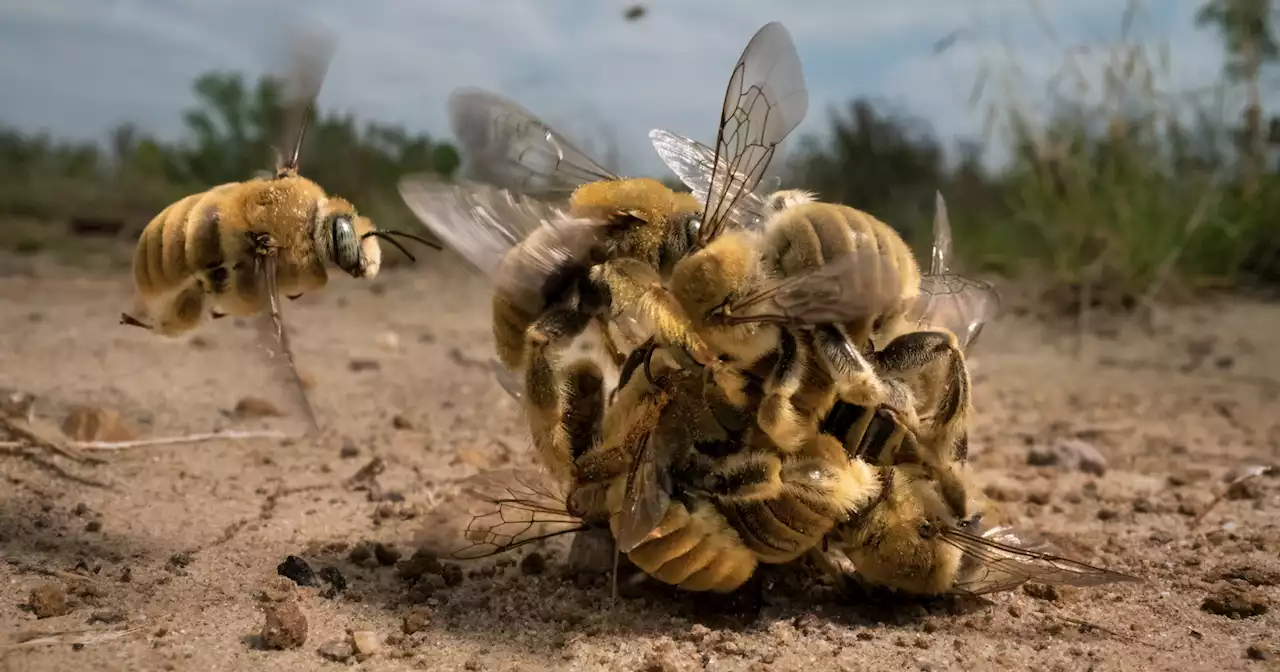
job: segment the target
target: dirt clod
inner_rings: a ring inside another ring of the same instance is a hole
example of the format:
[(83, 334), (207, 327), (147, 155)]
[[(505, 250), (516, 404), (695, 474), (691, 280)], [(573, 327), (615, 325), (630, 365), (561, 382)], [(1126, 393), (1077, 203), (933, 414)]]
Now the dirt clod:
[(283, 415), (279, 409), (271, 401), (257, 397), (247, 396), (238, 400), (232, 411), (233, 416), (244, 419), (270, 417), (279, 417)]
[(318, 649), (318, 653), (325, 658), (337, 662), (344, 662), (351, 658), (354, 654), (354, 648), (351, 642), (344, 639), (339, 640), (331, 640), (321, 645)]
[(1200, 606), (1202, 610), (1209, 613), (1235, 619), (1248, 618), (1265, 614), (1269, 609), (1267, 597), (1255, 589), (1226, 584), (1205, 598)]
[(415, 608), (404, 616), (402, 623), (402, 631), (407, 635), (411, 635), (426, 629), (430, 625), (432, 613), (430, 610), (423, 608)]
[(402, 553), (393, 546), (388, 545), (381, 542), (375, 542), (372, 548), (373, 554), (379, 565), (386, 566), (390, 566), (394, 565), (400, 560)]
[(398, 430), (412, 430), (414, 426), (413, 422), (403, 415), (398, 414), (392, 417), (392, 427)]
[(318, 587), (319, 583), (314, 572), (305, 559), (295, 555), (289, 555), (277, 567), (277, 573), (293, 581), (298, 585), (312, 587)]
[(1272, 661), (1280, 659), (1280, 654), (1270, 647), (1264, 644), (1251, 644), (1246, 650), (1246, 657), (1251, 660), (1260, 661)]
[(1091, 443), (1078, 439), (1068, 438), (1046, 445), (1033, 446), (1027, 452), (1027, 464), (1031, 466), (1058, 466), (1068, 470), (1075, 470), (1099, 476), (1105, 474), (1107, 463), (1105, 456)]
[(303, 645), (307, 638), (308, 622), (299, 605), (293, 601), (268, 604), (264, 609), (264, 624), (261, 631), (262, 640), (268, 648), (279, 649), (297, 648)]
[(1222, 570), (1210, 575), (1209, 581), (1226, 581), (1239, 580), (1244, 581), (1254, 586), (1271, 586), (1280, 585), (1280, 572), (1246, 565), (1242, 565)]
[(40, 619), (60, 616), (70, 613), (72, 609), (67, 600), (65, 589), (59, 584), (52, 582), (46, 582), (32, 590), (28, 599), (28, 604), (34, 614)]
[(460, 585), (464, 579), (463, 571), (459, 565), (450, 563), (442, 564), (441, 575), (445, 582), (446, 586), (453, 587)]
[(349, 439), (344, 439), (343, 443), (339, 451), (339, 457), (343, 459), (351, 459), (357, 457), (360, 451), (353, 441)]
[(1049, 584), (1028, 583), (1023, 586), (1023, 591), (1028, 595), (1037, 599), (1049, 601), (1057, 601), (1061, 599), (1061, 595), (1056, 586)]
[(128, 441), (137, 439), (137, 433), (122, 417), (118, 411), (96, 406), (72, 406), (62, 424), (62, 432), (69, 438), (76, 441)]
[(346, 578), (338, 568), (333, 566), (328, 566), (323, 568), (317, 573), (318, 577), (329, 585), (322, 594), (325, 597), (331, 599), (343, 591), (347, 589), (347, 582)]
[(349, 370), (353, 372), (376, 371), (381, 369), (381, 363), (377, 360), (361, 358), (356, 358), (349, 361), (348, 366)]
[(407, 580), (415, 580), (425, 574), (443, 574), (443, 567), (435, 553), (425, 548), (419, 548), (407, 559), (399, 563), (396, 571), (400, 577)]
[(544, 556), (537, 552), (531, 552), (523, 558), (520, 564), (520, 568), (523, 574), (528, 575), (538, 575), (544, 573), (546, 566), (546, 560)]

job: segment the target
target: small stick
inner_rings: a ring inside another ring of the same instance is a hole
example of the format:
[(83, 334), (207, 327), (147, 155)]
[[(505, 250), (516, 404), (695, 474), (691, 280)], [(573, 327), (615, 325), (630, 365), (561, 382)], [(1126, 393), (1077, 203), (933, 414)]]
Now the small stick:
[(83, 645), (94, 644), (120, 638), (144, 629), (144, 626), (121, 630), (94, 630), (62, 632), (41, 636), (37, 633), (28, 633), (20, 634), (19, 637), (31, 637), (18, 642), (3, 645), (3, 648), (12, 649), (55, 644), (78, 644)]
[(1269, 466), (1257, 466), (1248, 468), (1244, 474), (1235, 478), (1227, 484), (1226, 488), (1211, 501), (1191, 522), (1192, 526), (1198, 525), (1209, 512), (1227, 496), (1233, 486), (1249, 481), (1259, 476), (1271, 474), (1275, 471), (1275, 467)]
[(183, 436), (112, 442), (97, 441), (91, 442), (72, 442), (73, 446), (80, 449), (95, 450), (117, 450), (138, 447), (212, 441), (224, 439), (240, 440), (244, 439), (263, 438), (286, 439), (289, 435), (278, 431), (227, 431)]

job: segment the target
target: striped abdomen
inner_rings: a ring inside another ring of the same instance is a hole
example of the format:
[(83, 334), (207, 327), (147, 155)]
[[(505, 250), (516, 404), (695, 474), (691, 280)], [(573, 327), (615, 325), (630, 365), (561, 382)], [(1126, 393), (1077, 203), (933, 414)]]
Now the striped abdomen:
[(142, 297), (149, 298), (179, 290), (201, 272), (221, 266), (226, 262), (222, 247), (219, 204), (222, 195), (237, 184), (225, 184), (197, 194), (190, 195), (168, 206), (149, 222), (141, 234), (135, 253), (133, 268), (135, 284)]

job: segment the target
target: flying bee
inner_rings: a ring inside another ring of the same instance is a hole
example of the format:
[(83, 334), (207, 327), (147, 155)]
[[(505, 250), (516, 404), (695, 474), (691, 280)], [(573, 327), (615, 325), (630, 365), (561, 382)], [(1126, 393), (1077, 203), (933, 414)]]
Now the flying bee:
[(293, 149), (287, 160), (279, 157), (274, 173), (213, 187), (206, 191), (187, 196), (165, 208), (148, 223), (140, 235), (133, 261), (135, 314), (123, 313), (120, 323), (147, 329), (163, 336), (176, 337), (197, 328), (206, 317), (255, 316), (261, 344), (289, 381), (312, 430), (316, 428), (315, 416), (301, 387), (281, 314), (280, 294), (292, 300), (326, 285), (329, 265), (360, 279), (376, 277), (381, 264), (380, 237), (415, 259), (393, 236), (409, 238), (439, 249), (438, 245), (408, 233), (379, 230), (347, 200), (327, 194), (321, 186), (299, 174), (299, 157), (309, 117), (333, 52), (332, 41), (313, 37), (295, 51), (294, 69), (285, 82), (295, 89), (285, 106)]
[(1140, 578), (1090, 565), (1047, 552), (1049, 546), (1029, 544), (1009, 528), (993, 528), (981, 532), (981, 514), (958, 518), (940, 495), (934, 483), (914, 465), (900, 465), (884, 469), (884, 489), (881, 500), (841, 523), (826, 537), (827, 548), (815, 548), (812, 555), (817, 565), (830, 573), (841, 583), (847, 580), (916, 595), (962, 594), (979, 595), (1013, 589), (1026, 582), (1078, 586), (1094, 586), (1117, 582), (1141, 582)]
[[(456, 92), (449, 103), (456, 136), (491, 187), (475, 184), (453, 185), (413, 176), (400, 181), (401, 196), (428, 228), (495, 281), (493, 320), (499, 358), (508, 369), (523, 373), (523, 395), (536, 445), (548, 467), (572, 481), (573, 465), (559, 421), (565, 410), (553, 351), (580, 335), (594, 320), (601, 327), (626, 310), (666, 343), (677, 343), (705, 364), (715, 357), (695, 333), (683, 327), (688, 321), (662, 284), (677, 261), (732, 226), (743, 211), (737, 203), (759, 185), (777, 146), (804, 117), (808, 102), (799, 60), (786, 29), (776, 22), (765, 25), (751, 38), (732, 72), (722, 107), (713, 170), (718, 188), (708, 193), (703, 204), (647, 178), (621, 179), (609, 173), (528, 112), (494, 95), (473, 91)], [(561, 194), (571, 189), (567, 208), (534, 199), (529, 194)], [(614, 364), (622, 363), (622, 350), (614, 348)]]

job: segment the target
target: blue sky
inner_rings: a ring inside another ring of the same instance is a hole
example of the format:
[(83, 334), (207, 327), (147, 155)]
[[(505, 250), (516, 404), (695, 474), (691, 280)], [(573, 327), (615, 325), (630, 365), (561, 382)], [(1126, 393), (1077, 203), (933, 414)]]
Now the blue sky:
[[(1038, 0), (1057, 37), (1039, 27), (1032, 0), (650, 0), (644, 18), (630, 23), (621, 17), (630, 0), (293, 0), (2, 0), (0, 8), (0, 124), (78, 138), (103, 138), (109, 129), (128, 120), (165, 139), (182, 138), (181, 112), (193, 102), (189, 84), (200, 72), (230, 68), (255, 75), (273, 68), (282, 28), (302, 16), (335, 32), (340, 40), (320, 98), (321, 107), (448, 137), (443, 100), (457, 86), (479, 86), (510, 96), (592, 150), (612, 139), (622, 160), (617, 168), (632, 174), (661, 174), (662, 166), (645, 138), (649, 128), (664, 127), (711, 143), (726, 78), (750, 36), (767, 21), (781, 20), (791, 33), (804, 66), (810, 97), (809, 114), (792, 138), (824, 129), (829, 108), (858, 95), (878, 97), (927, 120), (943, 139), (980, 132), (983, 113), (969, 104), (970, 92), (982, 67), (1009, 65), (1011, 57), (1025, 73), (1030, 103), (1061, 65), (1068, 47), (1087, 43), (1099, 49), (1118, 39), (1123, 0)], [(1181, 89), (1212, 85), (1218, 80), (1223, 57), (1215, 33), (1193, 28), (1192, 17), (1201, 0), (1146, 0), (1133, 33), (1154, 47), (1162, 40), (1174, 45), (1164, 85)], [(939, 56), (933, 43), (960, 28), (971, 36)], [(1085, 55), (1083, 69), (1094, 72), (1100, 57)]]

